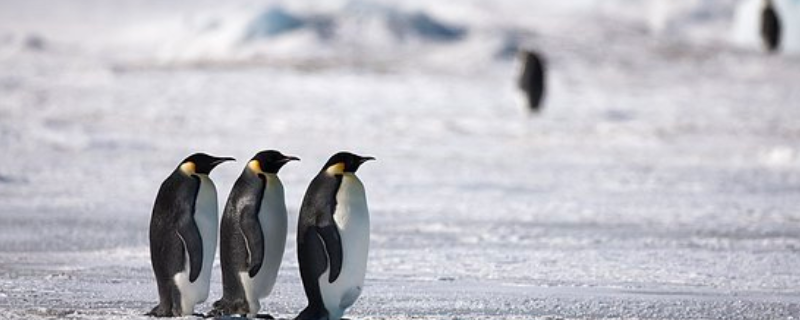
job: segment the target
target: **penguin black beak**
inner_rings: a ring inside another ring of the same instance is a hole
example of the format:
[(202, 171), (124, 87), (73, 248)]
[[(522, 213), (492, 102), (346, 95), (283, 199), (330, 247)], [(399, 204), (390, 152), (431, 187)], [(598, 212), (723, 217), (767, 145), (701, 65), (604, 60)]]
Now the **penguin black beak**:
[(287, 156), (281, 161), (285, 163), (286, 163), (290, 161), (300, 161), (300, 158), (293, 156)]
[(372, 160), (376, 160), (375, 158), (370, 156), (365, 156), (367, 157), (362, 157), (359, 159), (359, 163), (362, 164), (365, 162)]
[(231, 157), (222, 157), (220, 158), (216, 158), (211, 164), (212, 166), (216, 166), (224, 162), (229, 161), (235, 161), (237, 160)]

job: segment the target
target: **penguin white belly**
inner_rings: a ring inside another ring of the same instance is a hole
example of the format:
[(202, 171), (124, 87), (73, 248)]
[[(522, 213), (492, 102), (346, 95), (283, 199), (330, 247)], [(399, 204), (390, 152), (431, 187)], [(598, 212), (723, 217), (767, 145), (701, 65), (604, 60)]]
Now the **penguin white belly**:
[(194, 282), (190, 282), (190, 262), (188, 252), (186, 252), (184, 271), (178, 273), (174, 276), (174, 280), (181, 294), (181, 303), (183, 315), (189, 315), (193, 313), (193, 309), (196, 304), (206, 300), (209, 292), (211, 272), (215, 255), (217, 241), (218, 219), (218, 215), (217, 196), (215, 187), (212, 181), (205, 175), (197, 175), (201, 178), (200, 188), (196, 199), (194, 220), (198, 227), (203, 244), (203, 258), (202, 267), (199, 276)]
[(264, 239), (264, 254), (261, 270), (251, 279), (247, 271), (239, 274), (250, 308), (251, 315), (257, 314), (260, 309), (259, 299), (264, 298), (270, 294), (274, 286), (282, 259), (286, 241), (288, 222), (283, 186), (277, 176), (273, 174), (267, 174), (267, 183), (262, 200), (259, 218)]
[(341, 239), (342, 244), (343, 258), (341, 272), (336, 281), (332, 283), (328, 282), (330, 270), (326, 270), (318, 280), (324, 304), (329, 313), (329, 319), (340, 319), (346, 309), (352, 305), (360, 295), (362, 290), (366, 271), (369, 243), (369, 230), (370, 226), (369, 215), (363, 186), (359, 179), (351, 173), (345, 173), (342, 180), (337, 196), (337, 204), (334, 216)]

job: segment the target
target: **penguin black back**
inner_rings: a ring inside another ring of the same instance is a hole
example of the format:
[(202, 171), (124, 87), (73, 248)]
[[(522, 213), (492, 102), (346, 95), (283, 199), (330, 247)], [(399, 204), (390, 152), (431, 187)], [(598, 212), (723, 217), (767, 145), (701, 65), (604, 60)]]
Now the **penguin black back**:
[(363, 157), (347, 152), (340, 152), (330, 157), (318, 174), (310, 183), (303, 200), (298, 221), (297, 241), (298, 245), (298, 260), (300, 268), (301, 277), (309, 304), (299, 315), (297, 319), (312, 319), (327, 318), (328, 314), (323, 298), (319, 281), (321, 276), (328, 270), (327, 284), (336, 282), (342, 272), (343, 259), (344, 255), (342, 239), (334, 217), (337, 209), (337, 196), (345, 175), (355, 173), (363, 163), (374, 158), (370, 157)]
[(761, 13), (761, 36), (768, 51), (773, 52), (779, 49), (781, 37), (781, 21), (773, 5), (771, 0), (765, 0), (765, 5)]
[[(246, 167), (231, 189), (224, 211), (220, 229), (220, 258), (223, 280), (223, 299), (214, 303), (216, 317), (236, 312), (228, 310), (236, 309), (232, 306), (225, 306), (232, 303), (233, 297), (243, 296), (243, 289), (236, 274), (241, 270), (227, 270), (240, 268), (253, 270), (260, 267), (261, 259), (254, 257), (245, 265), (234, 264), (236, 257), (249, 255), (250, 247), (246, 245), (245, 235), (237, 230), (243, 219), (241, 212), (248, 211), (248, 216), (257, 214), (260, 208), (263, 192), (266, 182), (264, 177)], [(258, 242), (254, 241), (253, 246), (259, 246), (264, 240), (258, 228)], [(262, 249), (255, 254), (264, 254)]]
[[(195, 211), (195, 199), (200, 186), (199, 178), (184, 174), (179, 167), (162, 183), (155, 201), (151, 220), (149, 237), (151, 246), (151, 257), (173, 256), (178, 258), (169, 260), (153, 259), (153, 267), (158, 281), (169, 281), (173, 275), (183, 270), (185, 265), (183, 251), (185, 246), (181, 243), (173, 241), (160, 241), (175, 231), (176, 226), (179, 226), (177, 231), (182, 234), (187, 246), (196, 246), (202, 243), (197, 227), (190, 221), (192, 217), (190, 213)], [(190, 256), (190, 280), (194, 280), (198, 277), (202, 260), (202, 250), (198, 250), (201, 254)]]
[(343, 256), (340, 236), (336, 227), (333, 216), (336, 206), (336, 195), (342, 180), (342, 175), (330, 174), (326, 171), (327, 165), (312, 181), (304, 196), (298, 220), (297, 241), (298, 262), (300, 266), (301, 278), (309, 305), (301, 312), (297, 319), (316, 319), (325, 318), (327, 314), (318, 281), (320, 276), (330, 269), (329, 279), (335, 279), (340, 273)]
[(522, 54), (522, 71), (518, 83), (519, 89), (523, 91), (528, 101), (528, 105), (531, 111), (537, 112), (540, 108), (545, 89), (545, 77), (546, 75), (544, 62), (540, 55), (532, 51), (524, 51)]
[[(286, 213), (283, 197), (283, 189), (276, 177), (268, 179), (268, 175), (275, 175), (287, 162), (300, 158), (285, 155), (273, 150), (259, 152), (250, 160), (235, 183), (228, 198), (223, 214), (220, 231), (220, 258), (223, 280), (223, 297), (214, 303), (210, 316), (220, 316), (234, 314), (256, 315), (260, 308), (258, 301), (259, 295), (268, 293), (274, 283), (274, 278), (268, 278), (272, 284), (257, 283), (253, 279), (264, 269), (271, 270), (269, 263), (277, 263), (279, 267), (285, 244), (286, 222), (280, 223), (268, 213), (279, 212), (285, 220)], [(280, 201), (273, 199), (268, 202), (266, 207), (262, 207), (266, 192), (276, 192), (276, 184), (280, 185)], [(264, 229), (264, 224), (276, 226), (282, 224), (282, 231), (272, 228), (272, 243), (267, 241), (270, 228)], [(280, 248), (275, 256), (265, 256), (265, 252), (275, 252), (276, 250), (267, 251), (271, 246)], [(282, 241), (277, 241), (276, 234), (281, 234)], [(245, 287), (250, 288), (249, 296)], [(246, 277), (240, 274), (246, 271)], [(270, 190), (268, 184), (273, 184)], [(268, 209), (266, 213), (261, 212)]]
[[(173, 231), (175, 226), (179, 226), (178, 230), (187, 246), (202, 245), (196, 225), (191, 220), (195, 211), (195, 202), (200, 186), (200, 178), (194, 174), (209, 174), (213, 168), (223, 162), (233, 160), (233, 158), (222, 158), (214, 157), (204, 153), (196, 153), (183, 160), (180, 164), (161, 185), (153, 207), (153, 212), (150, 229), (151, 250), (166, 250), (170, 249), (162, 246), (166, 244), (158, 239)], [(190, 280), (194, 281), (199, 274), (203, 258), (201, 249), (198, 255), (190, 255)], [(158, 267), (166, 274), (173, 275), (184, 267), (182, 259), (178, 259), (174, 264), (154, 264), (154, 268)], [(164, 253), (162, 252), (150, 252), (154, 253)]]
[(201, 189), (201, 178), (197, 174), (206, 175), (216, 166), (233, 158), (219, 158), (198, 152), (186, 158), (162, 183), (153, 206), (149, 232), (151, 260), (158, 286), (160, 303), (148, 314), (158, 316), (180, 316), (192, 311), (183, 309), (194, 307), (182, 305), (183, 292), (174, 279), (175, 274), (188, 271), (188, 281), (195, 282), (200, 276), (204, 260), (204, 243), (201, 232), (195, 220), (197, 199)]
[(363, 157), (347, 152), (339, 152), (330, 157), (318, 174), (311, 182), (302, 203), (297, 242), (301, 242), (302, 233), (310, 226), (320, 226), (332, 224), (332, 218), (334, 210), (336, 206), (336, 194), (341, 183), (343, 172), (355, 173), (364, 162), (375, 159), (372, 157)]
[[(341, 246), (339, 242), (339, 236), (335, 226), (333, 215), (337, 204), (336, 195), (342, 180), (342, 174), (330, 174), (325, 169), (331, 167), (327, 166), (313, 179), (308, 188), (302, 203), (300, 216), (298, 222), (298, 229), (297, 238), (298, 246), (302, 246), (307, 243), (307, 239), (312, 240), (316, 240), (316, 234), (320, 233), (325, 239), (330, 246), (326, 251), (332, 264), (330, 276), (333, 280), (337, 277), (341, 266)], [(321, 269), (314, 273), (317, 277), (327, 269), (327, 265), (320, 265)], [(337, 166), (337, 162), (330, 166)]]
[(300, 236), (306, 228), (311, 226), (332, 223), (332, 217), (336, 204), (336, 194), (341, 183), (343, 172), (355, 173), (362, 164), (375, 158), (358, 156), (349, 152), (340, 152), (330, 157), (318, 174), (311, 182), (304, 197), (301, 209), (301, 215), (299, 223), (298, 241), (301, 241)]

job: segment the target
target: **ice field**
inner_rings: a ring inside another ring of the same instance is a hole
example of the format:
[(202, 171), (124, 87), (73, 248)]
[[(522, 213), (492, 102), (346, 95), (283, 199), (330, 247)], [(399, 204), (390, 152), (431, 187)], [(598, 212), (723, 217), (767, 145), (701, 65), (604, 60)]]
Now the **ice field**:
[[(306, 186), (330, 155), (342, 149), (378, 158), (358, 170), (367, 192), (372, 220), (371, 247), (365, 291), (347, 315), (354, 319), (793, 319), (800, 317), (800, 54), (800, 38), (790, 38), (780, 54), (766, 55), (752, 37), (753, 1), (576, 0), (572, 1), (330, 1), (326, 2), (98, 0), (1, 0), (0, 5), (0, 319), (141, 319), (159, 300), (149, 260), (147, 231), (153, 202), (160, 183), (187, 155), (199, 151), (238, 158), (212, 172), (222, 205), (246, 161), (258, 151), (272, 148), (302, 158), (281, 169), (290, 219), (288, 245), (274, 293), (262, 302), (263, 312), (290, 319), (305, 306), (295, 252), (296, 215)], [(542, 112), (532, 116), (517, 103), (515, 49), (534, 48), (547, 57), (548, 87)], [(776, 0), (787, 18), (787, 35), (800, 35), (800, 2)], [(217, 259), (208, 301), (195, 309), (205, 313), (222, 292)]]

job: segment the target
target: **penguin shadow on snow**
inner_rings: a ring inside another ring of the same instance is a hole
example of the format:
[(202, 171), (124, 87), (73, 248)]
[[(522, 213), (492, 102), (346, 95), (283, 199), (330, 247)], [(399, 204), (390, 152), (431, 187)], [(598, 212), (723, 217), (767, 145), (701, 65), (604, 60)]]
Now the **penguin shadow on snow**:
[(291, 320), (294, 318), (276, 318), (268, 314), (260, 314), (254, 317), (250, 317), (237, 315), (211, 316), (197, 315), (203, 318), (210, 319), (228, 320), (247, 319), (264, 319), (287, 320)]
[[(263, 319), (286, 320), (293, 320), (297, 319), (293, 317), (283, 318), (279, 317), (279, 318), (272, 317), (272, 316), (267, 314), (261, 315), (254, 317), (250, 317), (235, 315), (216, 316), (212, 317), (196, 314), (196, 316), (207, 319), (222, 320), (229, 320), (252, 319)], [(357, 320), (352, 318), (341, 318), (341, 320)]]

